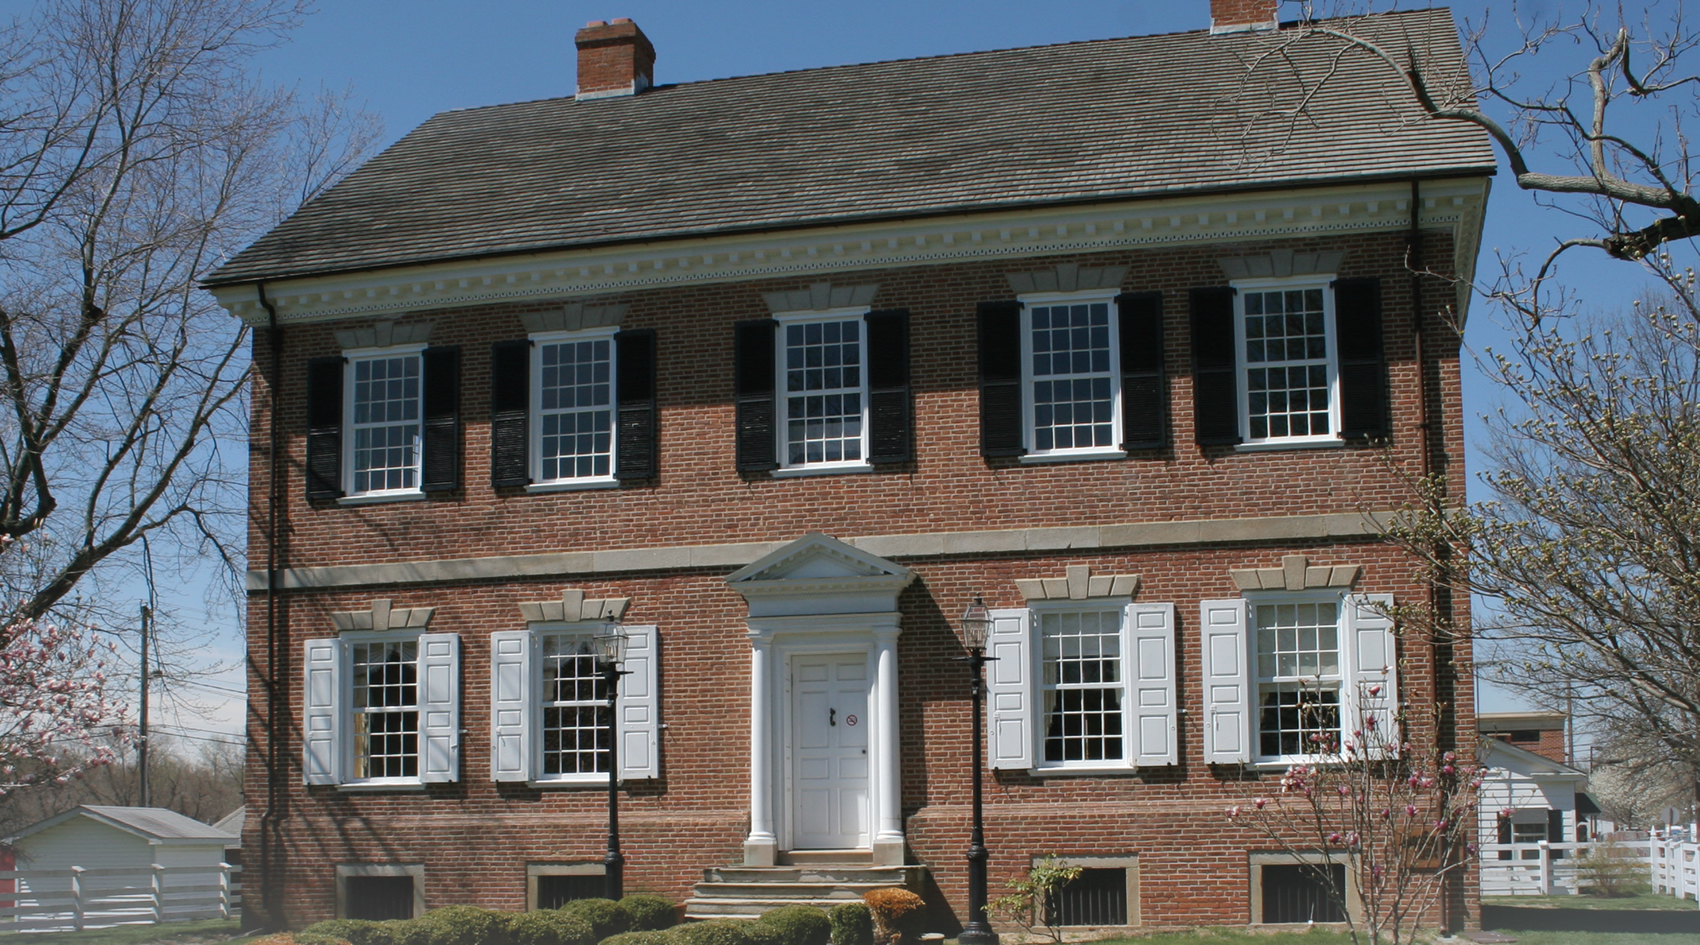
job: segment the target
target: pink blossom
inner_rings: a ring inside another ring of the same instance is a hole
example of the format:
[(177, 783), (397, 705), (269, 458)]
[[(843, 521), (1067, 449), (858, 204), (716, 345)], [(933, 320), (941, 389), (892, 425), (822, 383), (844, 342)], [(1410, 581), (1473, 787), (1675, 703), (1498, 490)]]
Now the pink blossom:
[(1242, 808), (1237, 805), (1227, 809), (1226, 814), (1229, 819), (1233, 819), (1239, 817), (1242, 812)]

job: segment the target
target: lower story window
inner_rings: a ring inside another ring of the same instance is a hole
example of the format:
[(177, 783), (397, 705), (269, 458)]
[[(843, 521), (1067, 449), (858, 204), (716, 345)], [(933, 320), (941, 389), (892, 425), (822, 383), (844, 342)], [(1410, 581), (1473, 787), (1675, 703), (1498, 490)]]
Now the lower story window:
[(537, 909), (555, 909), (575, 900), (602, 898), (606, 891), (606, 877), (599, 875), (543, 875), (537, 877)]
[(1122, 610), (1038, 614), (1043, 650), (1043, 689), (1045, 714), (1044, 759), (1047, 763), (1107, 761), (1123, 759)]
[(1336, 863), (1261, 865), (1262, 907), (1261, 922), (1269, 923), (1344, 922), (1345, 913), (1341, 903), (1345, 896), (1346, 886), (1345, 865)]
[(610, 729), (605, 683), (597, 669), (590, 638), (582, 635), (552, 634), (542, 639), (543, 678), (542, 757), (544, 775), (551, 776), (607, 772)]
[(413, 778), (419, 776), (419, 724), (417, 670), (417, 641), (358, 642), (351, 647), (354, 688), (354, 778), (359, 779), (382, 778)]
[(1258, 714), (1259, 754), (1266, 758), (1289, 757), (1333, 750), (1341, 735), (1339, 692), (1342, 677), (1338, 603), (1331, 602), (1261, 603), (1252, 608), (1258, 681)]
[(1085, 868), (1078, 877), (1049, 898), (1046, 905), (1054, 924), (1060, 926), (1128, 926), (1127, 868)]
[(384, 864), (338, 864), (336, 870), (337, 917), (345, 919), (380, 921), (413, 918), (423, 912), (423, 886), (424, 870), (422, 865)]

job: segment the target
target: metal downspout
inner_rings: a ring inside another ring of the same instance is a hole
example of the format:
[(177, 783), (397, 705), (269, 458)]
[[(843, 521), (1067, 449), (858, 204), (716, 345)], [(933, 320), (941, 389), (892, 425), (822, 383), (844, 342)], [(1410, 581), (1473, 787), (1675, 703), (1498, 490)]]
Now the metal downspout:
[(256, 284), (259, 303), (268, 313), (267, 339), (270, 357), (270, 374), (268, 386), (268, 515), (267, 519), (266, 602), (266, 768), (267, 774), (266, 803), (260, 826), (260, 888), (268, 927), (279, 927), (278, 884), (273, 882), (273, 856), (281, 847), (279, 838), (283, 789), (277, 719), (281, 710), (280, 677), (278, 673), (278, 600), (280, 544), (279, 530), (282, 495), (280, 472), (282, 443), (278, 389), (281, 377), (282, 334), (276, 310), (266, 297), (263, 281)]

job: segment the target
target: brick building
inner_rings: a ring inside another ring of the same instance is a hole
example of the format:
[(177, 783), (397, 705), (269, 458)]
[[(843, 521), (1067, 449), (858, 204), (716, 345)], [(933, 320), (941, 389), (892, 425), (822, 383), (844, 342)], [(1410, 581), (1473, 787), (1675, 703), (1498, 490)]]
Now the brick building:
[[(403, 912), (461, 902), (516, 909), (574, 893), (601, 873), (609, 735), (586, 639), (611, 617), (633, 637), (617, 714), (627, 886), (685, 899), (715, 869), (691, 909), (712, 915), (732, 879), (786, 879), (786, 866), (898, 871), (928, 896), (944, 929), (962, 920), (973, 744), (959, 614), (978, 595), (992, 608), (986, 819), (993, 885), (1051, 851), (1092, 868), (1105, 926), (1274, 921), (1262, 891), (1285, 875), (1255, 834), (1224, 819), (1318, 729), (1403, 704), (1411, 737), (1426, 745), (1473, 745), (1468, 655), (1396, 635), (1374, 600), (1427, 600), (1430, 591), (1365, 516), (1406, 502), (1403, 475), (1462, 470), (1455, 276), (1472, 274), (1493, 155), (1481, 133), (1416, 114), (1395, 70), (1322, 38), (1291, 43), (1266, 2), (1217, 3), (1209, 30), (669, 85), (652, 82), (656, 50), (629, 20), (582, 29), (576, 97), (446, 113), (430, 120), (219, 269), (208, 287), (254, 328), (248, 908), (280, 924), (368, 911), (385, 895)], [(1460, 56), (1451, 17), (1440, 10), (1370, 16), (1351, 28), (1455, 75)], [(1290, 704), (1306, 680), (1333, 694), (1339, 708), (1304, 717)], [(1279, 76), (1247, 67), (1279, 44)]]

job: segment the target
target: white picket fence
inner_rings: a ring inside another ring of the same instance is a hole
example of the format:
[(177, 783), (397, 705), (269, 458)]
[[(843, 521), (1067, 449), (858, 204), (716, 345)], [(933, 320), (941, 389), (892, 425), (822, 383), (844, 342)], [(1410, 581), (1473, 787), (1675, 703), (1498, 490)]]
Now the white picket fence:
[(1580, 867), (1583, 854), (1598, 851), (1633, 860), (1643, 870), (1655, 893), (1700, 900), (1700, 843), (1647, 839), (1580, 843), (1572, 842), (1490, 843), (1480, 845), (1481, 895), (1488, 896), (1549, 895), (1580, 894), (1590, 883)]
[(92, 869), (79, 868), (0, 871), (0, 932), (58, 931), (204, 919), (237, 917), (241, 902), (240, 867), (220, 862), (216, 867), (187, 866)]

